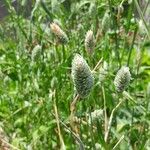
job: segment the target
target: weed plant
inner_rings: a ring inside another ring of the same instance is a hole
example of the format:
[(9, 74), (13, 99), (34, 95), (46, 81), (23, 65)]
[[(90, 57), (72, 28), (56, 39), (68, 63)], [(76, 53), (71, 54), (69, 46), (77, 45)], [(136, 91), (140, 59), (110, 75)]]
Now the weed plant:
[[(150, 26), (147, 17), (150, 17), (150, 0), (143, 0), (144, 6), (137, 0), (34, 0), (32, 3), (31, 15), (25, 17), (26, 11), (25, 5), (29, 2), (27, 0), (19, 1), (21, 9), (20, 13), (17, 13), (10, 0), (4, 0), (5, 5), (10, 14), (0, 21), (0, 149), (4, 150), (8, 149), (15, 150), (56, 150), (61, 149), (74, 150), (78, 149), (101, 150), (150, 150)], [(82, 68), (81, 73), (75, 75), (75, 80), (72, 74), (72, 67), (76, 68), (78, 64), (77, 70)], [(82, 62), (86, 63), (86, 74), (83, 73)], [(82, 58), (76, 60), (74, 56)], [(88, 87), (88, 81), (91, 81)], [(75, 66), (71, 64), (75, 62)]]

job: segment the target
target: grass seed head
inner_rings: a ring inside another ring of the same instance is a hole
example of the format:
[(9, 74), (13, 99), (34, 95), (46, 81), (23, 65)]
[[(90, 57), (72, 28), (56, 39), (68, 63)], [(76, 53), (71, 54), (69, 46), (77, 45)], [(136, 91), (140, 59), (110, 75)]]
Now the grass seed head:
[(86, 33), (85, 40), (85, 48), (89, 54), (93, 53), (95, 45), (95, 39), (93, 33), (94, 32), (90, 30)]
[(32, 60), (36, 60), (40, 58), (41, 54), (42, 48), (40, 45), (36, 45), (33, 49), (32, 51), (32, 55), (31, 56)]
[(77, 54), (76, 54), (72, 62), (72, 76), (74, 84), (75, 87), (77, 92), (81, 98), (87, 97), (89, 94), (94, 83), (94, 78), (89, 67), (87, 63), (81, 55)]
[(126, 88), (128, 87), (131, 77), (131, 75), (128, 67), (123, 66), (117, 73), (114, 81), (114, 84), (117, 92), (123, 92), (125, 89)]
[(108, 63), (105, 61), (104, 61), (102, 66), (100, 67), (99, 72), (99, 80), (101, 83), (104, 82), (104, 81), (106, 78), (108, 74)]
[(68, 42), (68, 38), (66, 34), (56, 23), (52, 23), (51, 25), (50, 23), (50, 27), (52, 32), (56, 37), (58, 41), (59, 42), (63, 44), (66, 44)]

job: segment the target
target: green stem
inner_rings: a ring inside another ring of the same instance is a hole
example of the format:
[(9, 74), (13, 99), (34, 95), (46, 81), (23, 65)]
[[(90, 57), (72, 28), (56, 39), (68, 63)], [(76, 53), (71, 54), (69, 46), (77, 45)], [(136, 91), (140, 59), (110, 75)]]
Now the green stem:
[(66, 58), (65, 46), (63, 45), (62, 45), (63, 57), (63, 62), (65, 62)]
[(138, 2), (136, 1), (138, 0), (134, 0), (135, 4), (137, 8), (137, 12), (138, 10), (139, 15), (142, 20), (144, 24), (145, 29), (147, 33), (149, 40), (150, 38), (150, 31), (147, 24), (143, 14), (140, 7)]
[(108, 120), (106, 108), (106, 103), (105, 90), (103, 86), (102, 87), (102, 91), (104, 103), (104, 114), (105, 118), (104, 116), (105, 120), (105, 124), (104, 122), (105, 126), (104, 128), (105, 134), (109, 131), (107, 131), (108, 127)]
[(61, 57), (58, 47), (58, 45), (55, 45), (55, 47), (58, 59), (58, 63), (61, 59)]
[(137, 28), (135, 28), (133, 37), (131, 46), (129, 52), (127, 63), (127, 66), (129, 66), (131, 56), (134, 44), (137, 32)]
[(105, 142), (107, 142), (109, 134), (111, 127), (114, 114), (114, 113), (120, 106), (124, 101), (124, 99), (121, 99), (121, 100), (112, 111), (110, 117), (108, 124), (107, 132), (105, 134)]
[(119, 49), (119, 44), (117, 32), (118, 27), (117, 22), (117, 20), (113, 14), (112, 9), (113, 4), (112, 3), (110, 0), (108, 0), (110, 12), (113, 25), (113, 28), (115, 32), (115, 53), (117, 60), (119, 64), (120, 67), (121, 65), (121, 60), (119, 54), (118, 47)]

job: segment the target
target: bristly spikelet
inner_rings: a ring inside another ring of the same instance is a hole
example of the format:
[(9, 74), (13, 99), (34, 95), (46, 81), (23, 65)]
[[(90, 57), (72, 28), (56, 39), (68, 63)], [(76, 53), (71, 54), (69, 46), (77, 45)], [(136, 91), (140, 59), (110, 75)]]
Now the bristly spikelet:
[(77, 54), (76, 54), (72, 62), (72, 76), (74, 84), (75, 87), (77, 92), (81, 98), (87, 97), (89, 94), (94, 83), (94, 78), (89, 67), (87, 63), (81, 55)]
[(58, 41), (59, 42), (63, 44), (66, 44), (68, 42), (68, 38), (65, 32), (55, 23), (51, 23), (50, 26), (52, 32), (56, 37)]
[(85, 40), (85, 48), (89, 54), (93, 53), (95, 45), (95, 38), (94, 37), (93, 32), (94, 31), (90, 30), (86, 33)]
[(117, 92), (123, 92), (125, 89), (126, 88), (128, 87), (131, 77), (131, 75), (128, 67), (123, 66), (117, 73), (114, 81), (114, 84)]

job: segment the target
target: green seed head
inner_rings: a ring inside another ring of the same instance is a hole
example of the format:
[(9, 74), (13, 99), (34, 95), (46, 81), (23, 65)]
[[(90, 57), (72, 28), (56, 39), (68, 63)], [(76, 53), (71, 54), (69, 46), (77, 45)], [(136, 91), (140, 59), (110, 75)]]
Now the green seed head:
[(128, 67), (123, 66), (117, 73), (114, 81), (114, 84), (117, 92), (123, 92), (125, 89), (126, 88), (128, 87), (131, 77), (131, 75)]
[(52, 32), (56, 37), (58, 41), (59, 42), (63, 44), (66, 44), (68, 42), (68, 38), (66, 34), (56, 23), (52, 23), (51, 25), (50, 23), (50, 27)]
[(40, 59), (42, 48), (40, 45), (36, 45), (33, 49), (32, 51), (32, 55), (31, 56), (32, 60), (37, 60), (39, 57)]
[(93, 52), (95, 45), (95, 39), (93, 33), (94, 32), (90, 30), (86, 33), (85, 40), (85, 48), (89, 54), (93, 53)]
[(87, 63), (81, 55), (77, 54), (76, 54), (72, 62), (72, 76), (74, 84), (75, 87), (77, 92), (81, 98), (87, 97), (89, 94), (94, 83), (94, 78), (89, 67)]

